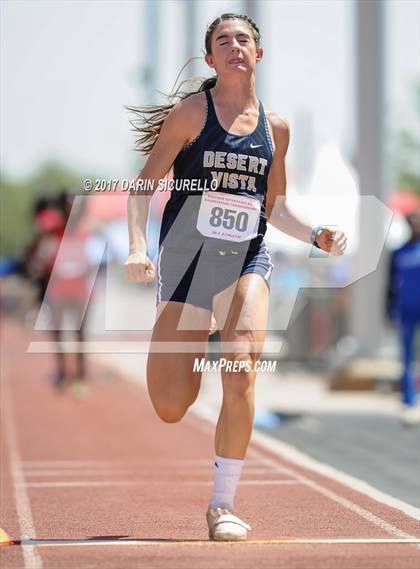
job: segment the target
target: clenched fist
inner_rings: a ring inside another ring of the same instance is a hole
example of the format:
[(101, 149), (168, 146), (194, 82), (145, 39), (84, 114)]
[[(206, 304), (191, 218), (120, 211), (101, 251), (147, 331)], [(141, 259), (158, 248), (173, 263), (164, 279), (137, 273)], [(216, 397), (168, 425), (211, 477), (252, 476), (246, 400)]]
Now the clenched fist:
[(152, 262), (149, 258), (146, 253), (135, 252), (129, 255), (128, 260), (124, 263), (126, 275), (129, 281), (134, 282), (141, 282), (145, 284), (152, 282), (155, 276), (155, 268)]
[(343, 231), (339, 229), (324, 227), (322, 231), (317, 235), (316, 242), (320, 248), (334, 256), (338, 256), (343, 255), (347, 244), (347, 238)]

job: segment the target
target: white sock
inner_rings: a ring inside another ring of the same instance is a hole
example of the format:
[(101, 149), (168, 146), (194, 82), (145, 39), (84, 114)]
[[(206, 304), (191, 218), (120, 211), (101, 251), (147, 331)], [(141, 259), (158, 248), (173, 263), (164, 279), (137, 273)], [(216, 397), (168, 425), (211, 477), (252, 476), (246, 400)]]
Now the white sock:
[(232, 510), (234, 505), (234, 500), (237, 484), (240, 478), (244, 460), (240, 459), (227, 458), (216, 455), (214, 466), (214, 481), (213, 494), (209, 504), (210, 508), (223, 507), (228, 508)]

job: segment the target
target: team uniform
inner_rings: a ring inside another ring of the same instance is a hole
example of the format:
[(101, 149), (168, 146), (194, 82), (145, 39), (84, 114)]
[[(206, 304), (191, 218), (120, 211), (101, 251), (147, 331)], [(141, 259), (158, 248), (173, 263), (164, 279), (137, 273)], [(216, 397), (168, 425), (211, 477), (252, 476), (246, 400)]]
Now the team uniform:
[(223, 129), (218, 120), (210, 90), (205, 90), (207, 112), (204, 127), (198, 136), (180, 151), (174, 162), (173, 188), (163, 214), (159, 242), (159, 255), (157, 265), (157, 303), (166, 300), (185, 302), (211, 310), (213, 296), (237, 281), (240, 276), (251, 273), (260, 274), (268, 286), (273, 266), (264, 238), (266, 230), (266, 205), (267, 181), (273, 158), (273, 146), (263, 106), (260, 100), (258, 123), (253, 132), (247, 135), (234, 135)]

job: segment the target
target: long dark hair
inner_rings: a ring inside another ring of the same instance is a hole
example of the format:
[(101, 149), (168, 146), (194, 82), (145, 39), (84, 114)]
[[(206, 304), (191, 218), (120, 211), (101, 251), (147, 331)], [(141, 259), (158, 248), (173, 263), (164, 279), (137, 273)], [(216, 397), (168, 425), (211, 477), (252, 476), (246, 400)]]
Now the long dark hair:
[[(189, 78), (181, 82), (178, 88), (167, 96), (168, 104), (158, 105), (150, 105), (137, 107), (131, 106), (126, 106), (127, 110), (137, 115), (130, 123), (137, 136), (135, 144), (135, 149), (145, 155), (150, 153), (159, 135), (161, 127), (168, 114), (178, 101), (185, 99), (192, 95), (212, 88), (216, 85), (217, 79), (217, 74), (206, 79), (195, 77)], [(207, 28), (205, 38), (205, 50), (207, 54), (211, 54), (211, 43), (212, 35), (215, 29), (222, 21), (229, 20), (243, 20), (250, 26), (257, 49), (260, 44), (260, 32), (254, 21), (249, 16), (231, 13), (225, 13), (213, 21)], [(186, 90), (182, 89), (185, 84), (190, 84), (190, 89)], [(179, 76), (185, 67), (192, 60), (189, 60), (180, 71)], [(194, 83), (199, 85), (194, 89), (191, 88)], [(178, 77), (175, 82), (176, 85)]]

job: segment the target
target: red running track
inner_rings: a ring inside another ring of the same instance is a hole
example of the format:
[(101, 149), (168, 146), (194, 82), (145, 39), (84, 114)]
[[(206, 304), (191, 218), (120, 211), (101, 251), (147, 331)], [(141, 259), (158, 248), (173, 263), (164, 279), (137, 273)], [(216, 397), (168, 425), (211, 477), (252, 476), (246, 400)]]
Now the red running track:
[(30, 334), (9, 320), (4, 323), (2, 333), (1, 434), (1, 527), (15, 540), (15, 544), (0, 546), (0, 568), (130, 569), (237, 568), (340, 569), (418, 569), (420, 564), (419, 521), (399, 510), (379, 502), (341, 483), (278, 456), (253, 442), (250, 447), (236, 499), (237, 513), (253, 526), (248, 544), (208, 542), (205, 514), (212, 483), (213, 425), (190, 413), (178, 424), (165, 424), (157, 418), (143, 388), (122, 378), (104, 381), (96, 369), (86, 399), (77, 399), (69, 393), (59, 394), (50, 387), (51, 358), (47, 355), (26, 353)]

